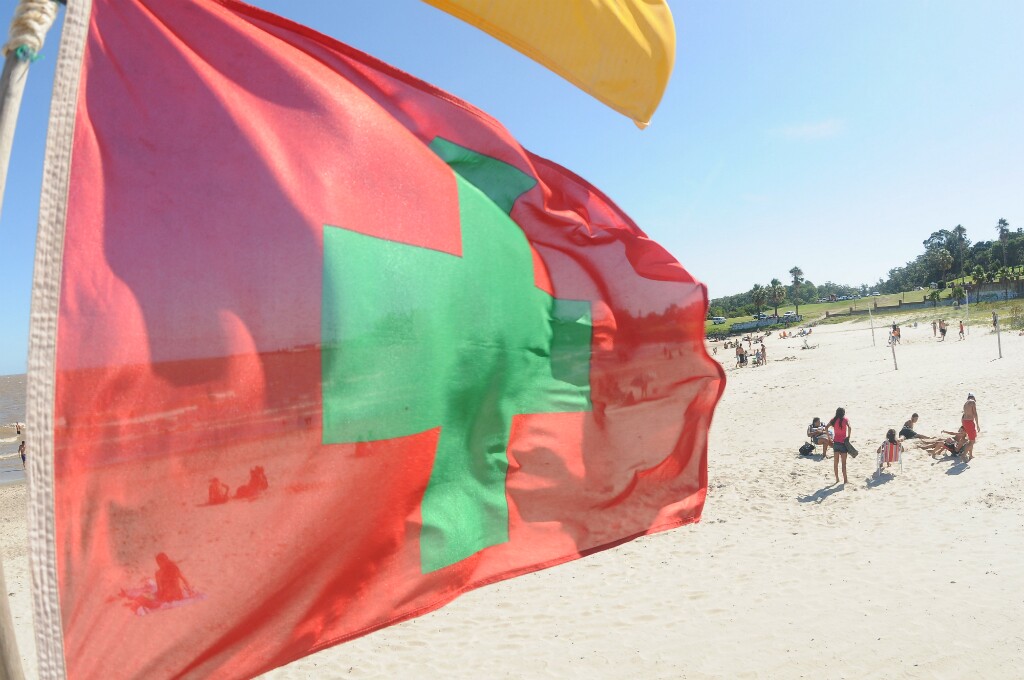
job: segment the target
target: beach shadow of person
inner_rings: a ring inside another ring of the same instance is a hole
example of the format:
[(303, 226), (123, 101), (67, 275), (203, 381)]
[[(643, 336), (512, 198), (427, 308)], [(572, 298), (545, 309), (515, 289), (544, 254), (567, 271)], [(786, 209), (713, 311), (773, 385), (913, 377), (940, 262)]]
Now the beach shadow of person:
[(876, 473), (866, 479), (868, 489), (869, 488), (875, 488), (890, 481), (895, 478), (895, 475), (889, 472)]
[(946, 472), (947, 475), (958, 475), (962, 473), (970, 467), (966, 461), (958, 461), (948, 468)]
[(814, 494), (801, 496), (798, 497), (798, 502), (803, 503), (810, 503), (808, 502), (820, 503), (833, 494), (842, 490), (846, 486), (843, 484), (833, 484), (818, 490)]

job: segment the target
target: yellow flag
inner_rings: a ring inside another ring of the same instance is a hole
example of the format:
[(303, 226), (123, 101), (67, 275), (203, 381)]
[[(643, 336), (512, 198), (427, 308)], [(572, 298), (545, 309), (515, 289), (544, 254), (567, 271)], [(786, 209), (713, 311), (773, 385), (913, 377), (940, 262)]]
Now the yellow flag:
[(646, 126), (662, 97), (673, 68), (675, 49), (675, 28), (666, 0), (423, 0), (428, 3), (486, 32), (552, 70), (615, 110), (630, 117), (641, 127)]

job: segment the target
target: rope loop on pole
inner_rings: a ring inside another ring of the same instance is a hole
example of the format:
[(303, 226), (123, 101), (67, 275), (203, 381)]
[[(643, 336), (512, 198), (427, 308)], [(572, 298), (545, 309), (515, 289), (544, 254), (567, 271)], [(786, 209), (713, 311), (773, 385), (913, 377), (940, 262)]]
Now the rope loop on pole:
[(2, 47), (2, 54), (6, 56), (13, 53), (20, 61), (34, 61), (38, 59), (47, 32), (55, 20), (58, 10), (58, 3), (54, 0), (20, 0), (14, 12), (14, 17), (11, 22), (8, 42)]

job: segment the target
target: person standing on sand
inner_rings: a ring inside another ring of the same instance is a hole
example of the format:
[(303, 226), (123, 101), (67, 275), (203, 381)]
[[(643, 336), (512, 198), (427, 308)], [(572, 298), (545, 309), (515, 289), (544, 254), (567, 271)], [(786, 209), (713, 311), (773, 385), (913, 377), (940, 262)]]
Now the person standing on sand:
[(931, 324), (932, 325), (933, 333), (933, 337), (937, 337), (937, 322), (933, 320)]
[(944, 341), (946, 336), (947, 330), (947, 325), (944, 319), (940, 319), (939, 322), (940, 341)]
[(842, 461), (843, 484), (848, 484), (847, 471), (847, 458), (848, 452), (847, 443), (852, 432), (852, 428), (849, 421), (845, 416), (845, 409), (841, 407), (836, 410), (834, 418), (828, 422), (828, 427), (833, 427), (833, 453), (835, 484), (839, 484), (839, 474), (840, 456)]
[(24, 439), (20, 445), (18, 451), (21, 457), (23, 465), (23, 469), (27, 468), (26, 467), (26, 445)]
[(760, 349), (762, 358), (762, 362), (765, 363), (767, 362), (767, 353), (765, 345), (763, 341), (760, 344)]
[(964, 340), (965, 338), (965, 332), (963, 320), (959, 320), (959, 340)]
[(980, 432), (980, 425), (976, 405), (976, 399), (974, 393), (968, 393), (967, 400), (963, 406), (962, 425), (967, 434), (968, 443), (964, 451), (966, 461), (973, 459), (973, 449), (977, 436)]

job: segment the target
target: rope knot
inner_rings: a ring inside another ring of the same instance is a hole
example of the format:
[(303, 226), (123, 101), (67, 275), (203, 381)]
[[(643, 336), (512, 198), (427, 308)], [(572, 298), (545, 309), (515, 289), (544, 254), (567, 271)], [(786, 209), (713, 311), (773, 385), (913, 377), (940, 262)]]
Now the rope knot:
[(11, 23), (8, 42), (3, 46), (2, 51), (5, 56), (12, 53), (21, 61), (34, 61), (38, 59), (46, 34), (56, 17), (59, 3), (54, 0), (20, 0)]

